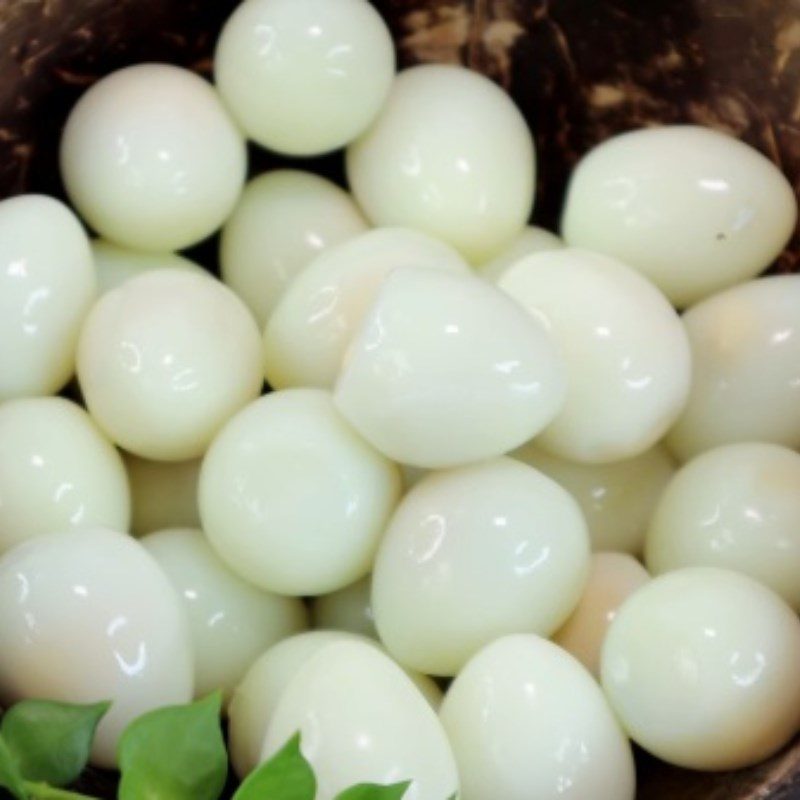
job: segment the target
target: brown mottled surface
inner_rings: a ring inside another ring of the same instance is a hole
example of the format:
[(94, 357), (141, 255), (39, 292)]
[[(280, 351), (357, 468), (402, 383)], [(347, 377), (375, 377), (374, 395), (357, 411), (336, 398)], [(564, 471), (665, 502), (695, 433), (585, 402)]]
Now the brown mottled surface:
[[(451, 0), (373, 0), (386, 16), (396, 37), (403, 65), (423, 61), (465, 63), (488, 74), (510, 90), (535, 130), (539, 152), (540, 185), (535, 218), (550, 227), (556, 226), (567, 174), (583, 152), (616, 131), (662, 122), (695, 122), (714, 126), (741, 136), (775, 160), (800, 190), (800, 0)], [(56, 157), (58, 132), (69, 107), (85, 86), (113, 68), (149, 59), (183, 64), (208, 74), (215, 33), (236, 0), (0, 0), (0, 196), (31, 190), (61, 193)], [(800, 744), (755, 769), (721, 776), (682, 772), (639, 754), (640, 800), (787, 800), (800, 797)], [(94, 772), (85, 783), (83, 789), (111, 798), (114, 793), (113, 777)], [(308, 162), (309, 166), (341, 179), (341, 164), (337, 156)], [(800, 236), (780, 260), (779, 269), (799, 268)], [(282, 161), (254, 150), (251, 158), (256, 171)], [(202, 251), (212, 259), (213, 244)]]

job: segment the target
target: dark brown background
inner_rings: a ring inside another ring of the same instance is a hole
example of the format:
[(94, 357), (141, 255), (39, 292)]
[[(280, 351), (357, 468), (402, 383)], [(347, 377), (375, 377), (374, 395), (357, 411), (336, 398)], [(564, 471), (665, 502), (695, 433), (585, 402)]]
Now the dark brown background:
[[(403, 66), (420, 61), (461, 62), (483, 71), (509, 89), (530, 121), (538, 143), (540, 181), (535, 220), (550, 227), (556, 227), (566, 179), (577, 158), (593, 144), (618, 131), (658, 122), (696, 122), (720, 128), (750, 141), (777, 163), (800, 190), (800, 0), (402, 0), (374, 0), (393, 28)], [(169, 61), (208, 74), (214, 37), (236, 0), (0, 0), (0, 196), (31, 190), (61, 194), (56, 158), (59, 131), (70, 105), (88, 84), (116, 67), (145, 60)], [(724, 775), (699, 775), (672, 769), (639, 755), (640, 799), (652, 800), (743, 800), (800, 798), (799, 745), (754, 770)], [(341, 160), (336, 156), (304, 163), (341, 180)], [(777, 266), (784, 271), (800, 263), (800, 237), (796, 236)], [(112, 796), (112, 785), (105, 776), (93, 775), (85, 788)], [(253, 151), (251, 160), (256, 171), (284, 161)], [(202, 259), (212, 267), (214, 244), (199, 248)]]

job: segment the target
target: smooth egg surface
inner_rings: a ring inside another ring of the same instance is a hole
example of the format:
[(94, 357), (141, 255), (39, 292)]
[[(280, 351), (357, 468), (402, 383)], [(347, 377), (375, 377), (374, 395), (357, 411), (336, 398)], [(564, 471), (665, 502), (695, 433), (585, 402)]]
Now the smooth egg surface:
[(609, 254), (642, 271), (679, 307), (684, 307), (722, 289), (751, 278), (767, 267), (780, 253), (795, 228), (798, 206), (792, 186), (776, 165), (747, 144), (721, 132), (700, 126), (674, 125), (639, 130), (612, 137), (591, 151), (578, 165), (572, 175), (562, 219), (562, 232), (568, 244)]
[(565, 393), (565, 367), (547, 332), (504, 294), (478, 277), (446, 274), (440, 271), (405, 268), (388, 276), (347, 354), (334, 393), (336, 405), (353, 426), (378, 449), (397, 462), (425, 468), (443, 468), (498, 456), (524, 443), (547, 425), (561, 409)]
[(608, 631), (602, 654), (602, 681), (607, 696), (624, 728), (636, 742), (660, 759), (685, 768), (710, 771), (740, 769), (763, 760), (785, 744), (800, 728), (800, 622), (795, 614), (775, 593), (748, 577), (728, 570), (700, 567), (677, 570), (653, 579), (629, 597), (619, 610)]
[(268, 381), (273, 388), (287, 388), (295, 386), (333, 388), (347, 349), (362, 323), (386, 278), (399, 267), (411, 267), (440, 270), (454, 274), (469, 275), (470, 269), (461, 256), (449, 246), (421, 232), (399, 228), (382, 228), (369, 231), (331, 249), (314, 260), (294, 281), (275, 310), (265, 330), (265, 370)]
[(262, 329), (288, 286), (316, 256), (334, 246), (367, 230), (367, 223), (350, 195), (328, 180), (312, 173), (299, 170), (281, 169), (262, 174), (250, 181), (236, 207), (224, 226), (220, 242), (220, 265), (223, 279), (248, 306)]
[(262, 753), (264, 760), (278, 751), (298, 730), (301, 734), (301, 750), (311, 764), (317, 779), (317, 800), (332, 800), (343, 790), (359, 783), (388, 783), (411, 782), (404, 796), (408, 800), (439, 800), (453, 796), (458, 790), (458, 777), (452, 751), (436, 714), (403, 670), (373, 646), (355, 640), (330, 644), (308, 660), (286, 686), (269, 723)]
[(387, 520), (401, 493), (401, 480), (397, 468), (358, 436), (335, 409), (329, 392), (299, 389), (275, 392), (257, 400), (231, 419), (211, 446), (201, 469), (199, 500), (203, 528), (216, 552), (236, 573), (263, 589), (290, 595), (319, 595), (340, 589), (368, 573)]
[(93, 764), (107, 768), (116, 767), (118, 737), (132, 720), (154, 708), (190, 702), (193, 690), (191, 646), (188, 624), (177, 594), (153, 558), (130, 536), (105, 529), (62, 531), (27, 540), (0, 558), (0, 695), (4, 704), (27, 698), (44, 698), (76, 704), (113, 701), (99, 725), (90, 756)]
[(453, 676), (476, 651), (504, 634), (528, 632), (549, 636), (564, 622), (579, 601), (589, 571), (589, 538), (578, 504), (565, 490), (535, 469), (505, 458), (427, 476), (400, 502), (383, 539), (374, 565), (372, 600), (374, 619), (382, 642), (400, 663), (429, 674)]
[(477, 653), (458, 675), (445, 696), (440, 715), (457, 759), (463, 800), (560, 800), (565, 797), (586, 800), (633, 800), (635, 793), (635, 774), (631, 748), (594, 680), (581, 664), (561, 648), (532, 634), (502, 637)]
[(54, 394), (65, 385), (73, 374), (80, 327), (95, 297), (96, 282), (88, 238), (74, 214), (60, 201), (41, 195), (27, 195), (1, 200), (0, 205), (0, 401), (20, 397)]
[(589, 463), (611, 462), (633, 457), (651, 448), (667, 431), (683, 409), (690, 389), (691, 364), (688, 340), (680, 320), (664, 296), (641, 275), (615, 259), (581, 250), (570, 248), (530, 255), (505, 272), (498, 285), (545, 326), (560, 349), (567, 366), (568, 386), (564, 408), (538, 439), (540, 447), (565, 459)]
[(477, 273), (489, 281), (495, 283), (508, 268), (526, 256), (534, 253), (554, 250), (564, 248), (564, 243), (557, 235), (537, 226), (530, 225), (526, 227), (512, 239), (495, 255), (490, 259), (477, 267)]
[(371, 600), (371, 590), (372, 584), (371, 575), (360, 580), (335, 592), (317, 597), (313, 600), (312, 613), (313, 627), (320, 629), (328, 629), (348, 631), (377, 639)]

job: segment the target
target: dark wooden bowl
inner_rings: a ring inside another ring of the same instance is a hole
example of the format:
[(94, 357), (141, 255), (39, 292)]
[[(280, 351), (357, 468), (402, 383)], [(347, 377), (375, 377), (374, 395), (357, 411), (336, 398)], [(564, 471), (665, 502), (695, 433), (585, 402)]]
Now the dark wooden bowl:
[[(487, 74), (509, 89), (530, 122), (538, 143), (540, 181), (535, 220), (556, 228), (566, 178), (578, 157), (595, 143), (616, 132), (655, 122), (696, 122), (724, 129), (752, 143), (778, 164), (800, 190), (800, 0), (372, 0), (391, 24), (403, 65), (422, 61), (461, 62)], [(237, 0), (0, 0), (0, 197), (32, 190), (62, 195), (56, 156), (60, 129), (69, 107), (88, 84), (117, 67), (148, 60), (174, 62), (208, 74), (215, 35)], [(763, 765), (739, 773), (701, 774), (675, 769), (638, 754), (641, 800), (786, 800), (800, 797), (800, 744), (795, 744)], [(114, 777), (92, 772), (82, 788), (106, 797), (114, 797)], [(800, 238), (797, 234), (774, 268), (781, 271), (800, 269)], [(341, 179), (339, 156), (304, 163), (310, 168)], [(286, 162), (255, 150), (251, 160), (255, 171)], [(214, 242), (199, 247), (199, 258), (214, 269)]]

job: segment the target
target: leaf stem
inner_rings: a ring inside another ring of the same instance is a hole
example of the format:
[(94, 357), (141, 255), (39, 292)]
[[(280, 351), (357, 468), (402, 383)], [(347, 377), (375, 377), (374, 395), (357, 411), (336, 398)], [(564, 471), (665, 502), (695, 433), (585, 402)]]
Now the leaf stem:
[(98, 800), (91, 796), (62, 789), (43, 783), (24, 781), (24, 786), (27, 792), (33, 800)]

